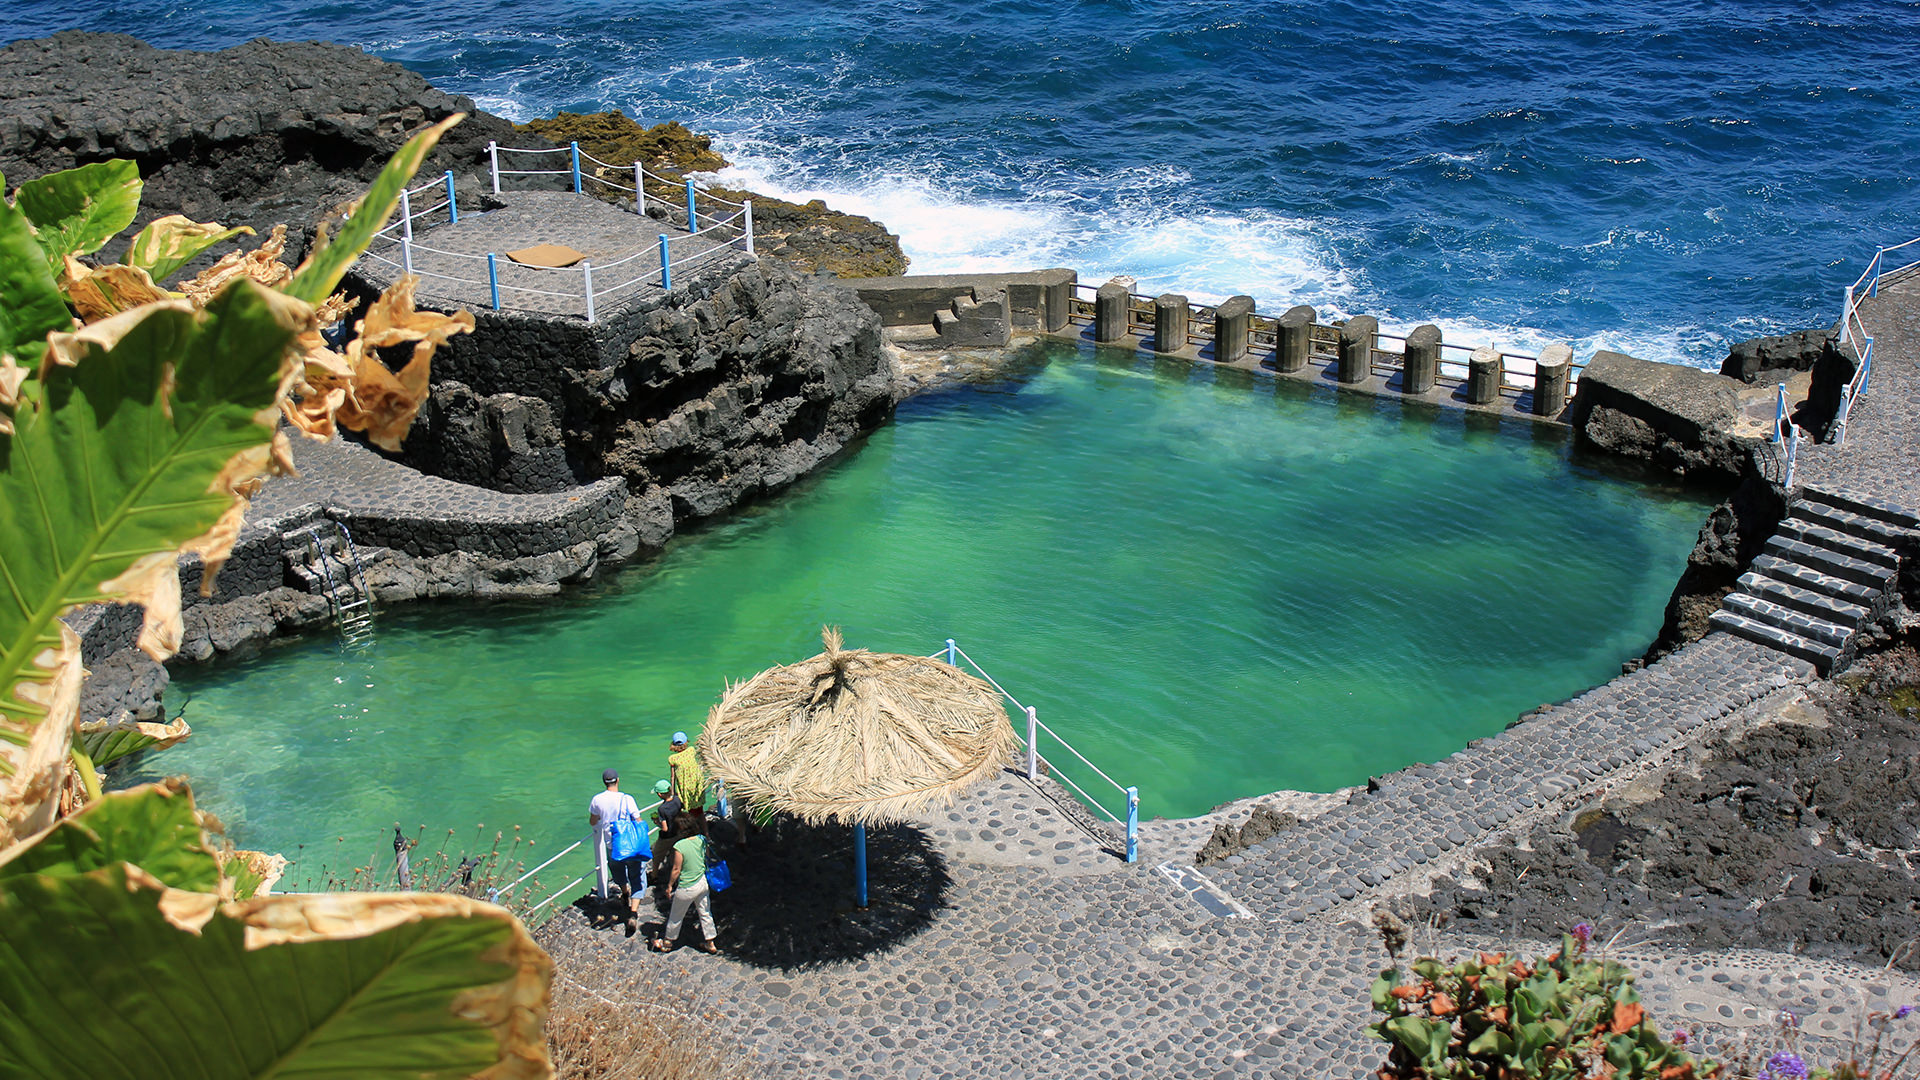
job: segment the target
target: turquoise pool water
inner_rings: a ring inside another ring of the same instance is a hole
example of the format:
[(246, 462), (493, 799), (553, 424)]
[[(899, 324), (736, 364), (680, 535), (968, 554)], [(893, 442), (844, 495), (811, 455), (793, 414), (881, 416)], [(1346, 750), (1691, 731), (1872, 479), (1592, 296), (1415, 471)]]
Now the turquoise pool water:
[(396, 821), (437, 834), (517, 826), (544, 844), (582, 832), (586, 802), (609, 764), (643, 788), (662, 773), (668, 733), (696, 729), (726, 682), (817, 651), (821, 623), (838, 623), (853, 646), (932, 653), (950, 636), (1121, 783), (1140, 786), (1143, 816), (1196, 814), (1226, 800), (1284, 788), (1327, 790), (1450, 752), (1534, 707), (1605, 681), (1650, 641), (1707, 507), (1700, 497), (1620, 480), (1578, 460), (1562, 436), (1212, 368), (1052, 345), (1036, 347), (1012, 379), (907, 401), (895, 421), (821, 475), (722, 524), (679, 538), (661, 557), (553, 601), (404, 607), (382, 615), (374, 649), (346, 655), (324, 636), (298, 641), (247, 662), (178, 668), (168, 702), (195, 726), (193, 739), (142, 764), (148, 774), (186, 772), (238, 843), (298, 855), (366, 859)]

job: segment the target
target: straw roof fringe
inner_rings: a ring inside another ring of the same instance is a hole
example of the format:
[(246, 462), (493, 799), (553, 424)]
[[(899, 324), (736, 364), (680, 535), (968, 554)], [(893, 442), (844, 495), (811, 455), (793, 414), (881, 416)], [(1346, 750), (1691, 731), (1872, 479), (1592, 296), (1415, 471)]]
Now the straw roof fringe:
[(696, 746), (705, 770), (725, 781), (731, 796), (818, 824), (830, 822), (876, 825), (912, 818), (937, 805), (951, 805), (960, 793), (995, 774), (1009, 762), (1016, 740), (999, 696), (988, 683), (936, 659), (845, 648), (836, 628), (824, 628), (824, 653), (794, 664), (775, 667), (728, 688), (710, 714)]

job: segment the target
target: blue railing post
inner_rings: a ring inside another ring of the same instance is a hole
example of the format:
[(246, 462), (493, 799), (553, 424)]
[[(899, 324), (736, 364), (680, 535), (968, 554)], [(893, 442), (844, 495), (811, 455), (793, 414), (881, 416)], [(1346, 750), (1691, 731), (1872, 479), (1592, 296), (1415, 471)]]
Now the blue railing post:
[(458, 223), (458, 214), (454, 174), (452, 170), (447, 170), (445, 175), (450, 223)]
[(580, 163), (580, 153), (577, 141), (570, 143), (572, 168), (572, 177), (573, 189), (575, 193), (582, 193), (582, 181)]
[(1880, 265), (1883, 260), (1886, 248), (1878, 249), (1871, 265), (1872, 274), (1869, 282), (1868, 297), (1877, 296), (1877, 285), (1880, 274)]
[(954, 639), (946, 639), (946, 662), (951, 666), (957, 666), (957, 646)]
[(1862, 363), (1857, 394), (1864, 394), (1867, 389), (1873, 358), (1874, 337), (1867, 337), (1861, 354)]
[(1138, 788), (1130, 786), (1126, 789), (1127, 803), (1126, 844), (1126, 862), (1135, 863), (1138, 857)]
[(669, 252), (668, 247), (668, 237), (664, 234), (659, 234), (659, 242), (661, 266), (661, 288), (666, 291), (671, 289)]
[(686, 183), (686, 194), (688, 217), (688, 231), (692, 233), (700, 231), (697, 222), (696, 203), (695, 199), (696, 193), (695, 182), (690, 178)]
[(493, 310), (501, 310), (499, 283), (498, 285), (496, 254), (489, 252), (487, 258), (489, 285)]
[(856, 906), (865, 909), (868, 905), (868, 886), (866, 828), (864, 824), (855, 824), (854, 829), (855, 851)]
[(1037, 781), (1039, 756), (1037, 751), (1038, 725), (1036, 708), (1029, 706), (1025, 709), (1028, 721), (1027, 740), (1027, 759), (1026, 770), (1027, 778), (1030, 782)]

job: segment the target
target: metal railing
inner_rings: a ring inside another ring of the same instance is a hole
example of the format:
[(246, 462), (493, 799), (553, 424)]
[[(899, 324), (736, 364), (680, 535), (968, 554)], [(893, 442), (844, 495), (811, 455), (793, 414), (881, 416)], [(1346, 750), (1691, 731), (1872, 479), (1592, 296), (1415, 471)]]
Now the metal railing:
[[(1089, 760), (1055, 731), (1039, 720), (1036, 708), (1022, 703), (951, 639), (946, 639), (944, 652), (933, 655), (958, 668), (961, 659), (1025, 716), (1027, 729), (1024, 738), (1019, 739), (1024, 755), (1024, 770), (1029, 782), (1038, 781), (1043, 764), (1049, 775), (1071, 788), (1085, 804), (1125, 830), (1125, 861), (1132, 863), (1138, 860), (1138, 786), (1123, 786)], [(1111, 785), (1124, 800), (1124, 818), (1110, 810), (1102, 801), (1093, 797), (1040, 751), (1040, 739), (1043, 734), (1049, 736), (1083, 765)]]
[(1783, 492), (1790, 493), (1793, 487), (1797, 462), (1797, 454), (1805, 431), (1790, 420), (1786, 383), (1777, 383), (1776, 413), (1772, 426), (1769, 444), (1785, 451), (1780, 457), (1781, 465), (1781, 485)]
[[(415, 222), (444, 214), (447, 225), (461, 220), (452, 170), (439, 179), (401, 192), (398, 218), (374, 235), (395, 246), (381, 251), (369, 250), (364, 257), (420, 278), (486, 288), (493, 311), (515, 306), (502, 301), (503, 293), (583, 301), (583, 315), (589, 324), (597, 322), (599, 300), (637, 285), (655, 285), (665, 292), (672, 288), (673, 269), (706, 259), (738, 242), (747, 256), (757, 258), (751, 200), (735, 201), (702, 189), (690, 178), (684, 184), (688, 234), (678, 236), (659, 234), (657, 243), (596, 267), (590, 260), (573, 267), (549, 267), (515, 264), (516, 269), (542, 275), (577, 275), (578, 287), (569, 287), (559, 278), (551, 289), (502, 282), (497, 253), (474, 254), (429, 247), (415, 241)], [(603, 162), (580, 150), (577, 143), (550, 149), (503, 147), (488, 143), (492, 192), (500, 194), (502, 176), (571, 175), (574, 193), (584, 194), (584, 184), (590, 180), (624, 194), (630, 190), (580, 166), (583, 159), (605, 169), (626, 169)], [(569, 167), (562, 169), (500, 169), (500, 153), (569, 155)], [(485, 265), (485, 277), (473, 276), (420, 270), (415, 264), (416, 252)], [(636, 212), (644, 216), (648, 206), (645, 180), (672, 183), (634, 162), (632, 192)], [(629, 271), (617, 285), (596, 284), (595, 276), (627, 266), (657, 251), (657, 270), (651, 262), (643, 270)], [(444, 189), (445, 198), (423, 209), (414, 209), (414, 196)], [(708, 236), (705, 243), (687, 243)]]
[[(1500, 349), (1501, 369), (1500, 393), (1516, 398), (1535, 390), (1536, 371), (1514, 369), (1513, 362), (1537, 366), (1538, 356)], [(1405, 336), (1376, 331), (1370, 350), (1370, 373), (1388, 378), (1402, 371)], [(1443, 342), (1434, 380), (1439, 384), (1458, 387), (1469, 381), (1467, 360), (1477, 347)], [(1130, 292), (1125, 314), (1128, 333), (1152, 338), (1157, 324), (1155, 297)], [(1315, 322), (1308, 326), (1309, 357), (1312, 362), (1329, 363), (1337, 360), (1341, 326)], [(1203, 346), (1215, 340), (1215, 305), (1189, 303), (1185, 344)], [(1278, 350), (1279, 319), (1253, 313), (1249, 318), (1249, 349)], [(1085, 324), (1095, 316), (1094, 296), (1100, 286), (1076, 282), (1068, 304), (1070, 319)], [(1586, 363), (1569, 363), (1569, 390), (1576, 387)], [(1399, 343), (1400, 348), (1382, 348), (1384, 342)]]
[(1902, 251), (1920, 243), (1920, 237), (1899, 244), (1878, 249), (1858, 279), (1844, 289), (1840, 341), (1853, 347), (1860, 361), (1853, 376), (1842, 390), (1829, 440), (1836, 444), (1843, 444), (1851, 409), (1867, 388), (1874, 355), (1874, 338), (1868, 334), (1858, 312), (1858, 306), (1863, 286), (1867, 297), (1875, 297), (1882, 278), (1903, 274), (1920, 266), (1920, 259), (1890, 269), (1886, 267), (1889, 254)]
[[(594, 850), (594, 863), (582, 873), (526, 910), (525, 917), (529, 919), (591, 876), (599, 875), (595, 890), (604, 900), (608, 871), (604, 850), (595, 843), (598, 829), (594, 829), (511, 882), (488, 890), (487, 901), (497, 903), (500, 896), (511, 893), (541, 872), (583, 846), (591, 845)], [(664, 804), (657, 800), (639, 810), (643, 817)]]

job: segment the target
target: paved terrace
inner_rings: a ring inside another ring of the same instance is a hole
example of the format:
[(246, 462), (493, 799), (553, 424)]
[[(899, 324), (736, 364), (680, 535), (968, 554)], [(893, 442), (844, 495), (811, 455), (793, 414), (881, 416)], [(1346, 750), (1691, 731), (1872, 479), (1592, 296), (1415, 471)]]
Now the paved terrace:
[[(769, 1077), (1039, 1078), (1046, 1077), (1363, 1077), (1380, 1064), (1384, 1045), (1365, 1037), (1367, 987), (1384, 958), (1365, 922), (1374, 902), (1470, 866), (1477, 845), (1523, 836), (1543, 819), (1573, 814), (1599, 792), (1656, 771), (1690, 743), (1769, 722), (1799, 702), (1813, 669), (1789, 656), (1718, 632), (1656, 664), (1613, 681), (1439, 762), (1407, 770), (1201, 875), (1192, 872), (1192, 854), (1211, 831), (1211, 819), (1143, 824), (1141, 862), (1127, 866), (1017, 774), (895, 835), (888, 853), (905, 863), (890, 876), (878, 854), (873, 908), (855, 913), (845, 893), (846, 852), (828, 843), (808, 855), (832, 871), (795, 883), (760, 849), (735, 861), (736, 889), (717, 900), (723, 955), (711, 958), (686, 948), (663, 958), (598, 922), (585, 905), (562, 914), (547, 933), (565, 975), (618, 1000), (638, 974), (717, 1007)], [(1783, 1007), (1800, 1013), (1809, 1044), (1846, 1038), (1858, 1014), (1920, 999), (1920, 980), (1882, 970), (1759, 950), (1665, 955), (1623, 946), (1616, 954), (1642, 972), (1641, 986), (1661, 1022), (1704, 1024), (1711, 1044), (1771, 1026)], [(1809, 482), (1857, 487), (1920, 507), (1920, 474), (1906, 415), (1920, 400), (1920, 279), (1885, 286), (1862, 310), (1880, 364), (1843, 447), (1812, 447), (1802, 466)], [(827, 931), (784, 929), (761, 906), (778, 901), (752, 883), (763, 873), (816, 909)], [(1488, 942), (1456, 934), (1438, 938), (1441, 951), (1547, 943)], [(1245, 819), (1248, 802), (1215, 817)], [(1186, 869), (1179, 886), (1161, 867)]]
[[(596, 318), (604, 318), (629, 302), (661, 295), (660, 236), (668, 237), (673, 282), (689, 281), (700, 268), (732, 257), (743, 245), (738, 232), (726, 226), (696, 236), (674, 225), (592, 197), (566, 192), (507, 192), (492, 197), (504, 205), (484, 212), (463, 209), (456, 223), (443, 219), (430, 227), (416, 219), (411, 264), (422, 280), (417, 293), (422, 299), (477, 310), (493, 307), (486, 256), (494, 253), (502, 307), (525, 312), (586, 317), (586, 275), (581, 266), (553, 269), (524, 266), (507, 259), (506, 252), (545, 243), (575, 248), (593, 265)], [(403, 258), (399, 241), (377, 242), (357, 268), (382, 288), (401, 274)], [(706, 208), (701, 209), (702, 227), (707, 229)], [(387, 233), (399, 237), (397, 226)]]

